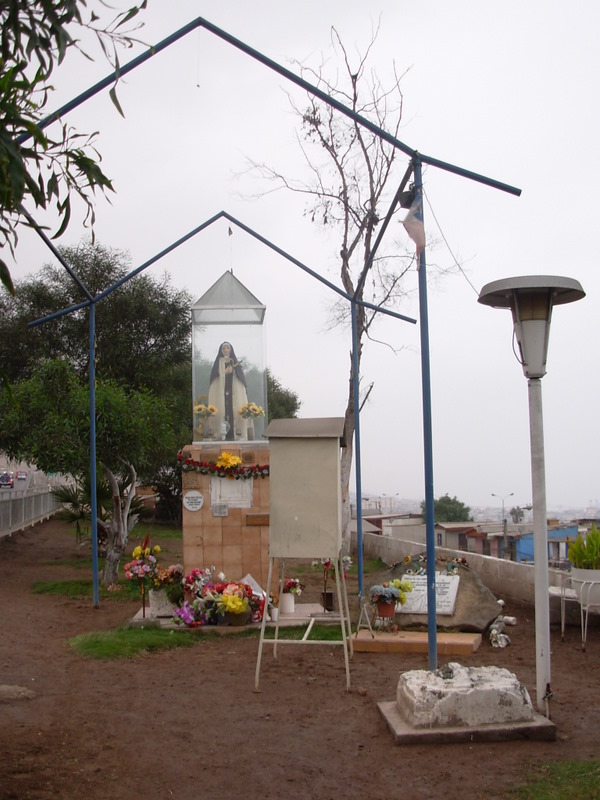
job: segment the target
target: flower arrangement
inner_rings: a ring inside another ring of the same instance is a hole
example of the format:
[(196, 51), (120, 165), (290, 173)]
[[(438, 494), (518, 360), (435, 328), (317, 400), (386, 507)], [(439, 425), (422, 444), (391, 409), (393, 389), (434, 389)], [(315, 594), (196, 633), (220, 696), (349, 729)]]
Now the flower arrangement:
[(177, 455), (177, 459), (181, 466), (183, 472), (196, 472), (202, 474), (207, 474), (239, 480), (240, 479), (245, 480), (253, 478), (265, 478), (269, 476), (269, 465), (259, 465), (259, 464), (248, 466), (241, 464), (241, 458), (230, 453), (222, 453), (217, 462), (197, 461), (186, 455), (180, 451)]
[(264, 417), (265, 413), (263, 408), (252, 402), (248, 402), (242, 406), (239, 410), (239, 415), (246, 419), (251, 418), (259, 417), (260, 416)]
[(189, 626), (193, 626), (195, 624), (203, 624), (203, 615), (200, 607), (196, 600), (190, 604), (186, 599), (173, 613), (173, 618), (175, 622)]
[(299, 579), (295, 578), (289, 578), (284, 580), (283, 589), (283, 593), (291, 593), (300, 596), (305, 587), (305, 586)]
[(216, 625), (226, 620), (226, 615), (245, 616), (250, 612), (252, 621), (260, 621), (264, 612), (265, 597), (254, 595), (251, 586), (242, 582), (228, 581), (222, 573), (214, 577), (214, 567), (200, 569), (196, 568), (182, 579), (187, 598), (174, 615), (176, 621), (187, 625), (198, 624)]
[(169, 600), (174, 604), (180, 606), (183, 600), (184, 592), (183, 580), (184, 578), (184, 567), (180, 564), (175, 564), (165, 568), (157, 565), (157, 569), (152, 578), (152, 588), (157, 590), (164, 589)]
[(124, 565), (124, 570), (126, 578), (139, 584), (140, 586), (149, 588), (159, 570), (156, 555), (161, 552), (161, 548), (157, 545), (151, 549), (148, 545), (149, 543), (149, 537), (147, 536), (142, 546), (136, 546), (132, 552), (132, 560)]
[(194, 405), (194, 411), (199, 417), (204, 418), (208, 418), (215, 415), (218, 410), (216, 406), (203, 403), (198, 404)]
[(141, 590), (142, 598), (142, 615), (145, 619), (146, 599), (147, 589), (151, 588), (153, 580), (158, 571), (159, 567), (156, 556), (162, 549), (157, 545), (152, 548), (149, 545), (150, 538), (147, 534), (141, 546), (136, 546), (132, 552), (132, 560), (124, 565), (124, 571), (126, 578), (139, 586)]
[(386, 604), (405, 604), (407, 600), (407, 593), (412, 592), (413, 586), (409, 580), (393, 579), (392, 581), (386, 582), (380, 585), (373, 585), (370, 589), (370, 597), (371, 603), (377, 604), (381, 603)]

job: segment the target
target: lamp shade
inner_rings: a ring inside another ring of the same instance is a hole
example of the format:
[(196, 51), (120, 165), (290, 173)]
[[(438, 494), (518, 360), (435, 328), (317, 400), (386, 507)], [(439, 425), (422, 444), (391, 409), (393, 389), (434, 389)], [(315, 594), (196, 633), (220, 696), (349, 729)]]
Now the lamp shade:
[(554, 305), (569, 303), (583, 298), (585, 294), (579, 282), (570, 278), (544, 275), (509, 278), (487, 283), (481, 290), (478, 301), (483, 304), (498, 308), (509, 308), (512, 314), (515, 336), (518, 344), (523, 372), (527, 378), (542, 378), (546, 373), (546, 365), (552, 309)]

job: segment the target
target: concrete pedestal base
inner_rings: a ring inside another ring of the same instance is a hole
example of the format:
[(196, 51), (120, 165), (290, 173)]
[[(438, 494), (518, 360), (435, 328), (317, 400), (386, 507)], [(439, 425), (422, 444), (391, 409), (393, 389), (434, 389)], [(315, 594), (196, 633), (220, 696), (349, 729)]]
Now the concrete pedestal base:
[(467, 668), (455, 663), (432, 672), (421, 670), (405, 672), (399, 679), (396, 702), (381, 702), (378, 706), (393, 734), (397, 743), (464, 741), (492, 741), (520, 738), (551, 740), (556, 739), (556, 729), (551, 721), (534, 712), (528, 692), (512, 673), (496, 667)]

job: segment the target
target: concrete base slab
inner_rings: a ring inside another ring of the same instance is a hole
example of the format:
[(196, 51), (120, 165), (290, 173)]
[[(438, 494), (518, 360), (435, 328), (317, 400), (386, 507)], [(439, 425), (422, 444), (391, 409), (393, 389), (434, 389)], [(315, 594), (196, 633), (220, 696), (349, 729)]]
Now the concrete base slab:
[(450, 726), (435, 728), (415, 728), (402, 717), (395, 701), (377, 703), (378, 707), (389, 727), (397, 744), (421, 744), (459, 742), (483, 742), (504, 741), (518, 739), (548, 741), (556, 741), (556, 726), (544, 716), (534, 713), (532, 720), (499, 724), (493, 723), (477, 726)]
[[(428, 653), (428, 633), (419, 631), (377, 632), (372, 636), (368, 629), (362, 629), (353, 634), (352, 641), (354, 652), (405, 653)], [(437, 637), (437, 653), (443, 655), (470, 655), (478, 649), (482, 641), (481, 633), (446, 633), (438, 632)]]
[[(130, 627), (158, 627), (177, 630), (189, 630), (203, 632), (208, 631), (229, 632), (251, 628), (260, 628), (261, 622), (253, 623), (237, 628), (233, 626), (208, 625), (195, 628), (188, 628), (175, 622), (172, 617), (157, 617), (152, 614), (149, 608), (145, 609), (145, 618), (141, 608), (130, 621)], [(335, 612), (325, 612), (321, 604), (296, 603), (294, 613), (279, 615), (279, 627), (289, 627), (297, 625), (308, 624), (313, 617), (319, 623), (333, 623), (340, 624), (339, 614)], [(267, 627), (274, 628), (276, 623), (268, 619)]]

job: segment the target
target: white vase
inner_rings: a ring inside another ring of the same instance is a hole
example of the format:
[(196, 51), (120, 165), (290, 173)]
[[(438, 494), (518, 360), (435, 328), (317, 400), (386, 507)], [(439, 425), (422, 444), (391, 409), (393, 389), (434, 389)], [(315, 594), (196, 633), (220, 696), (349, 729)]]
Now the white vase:
[(281, 594), (279, 604), (279, 608), (282, 615), (293, 615), (295, 608), (295, 603), (294, 594), (290, 592)]
[(275, 622), (278, 618), (279, 609), (276, 607), (272, 607), (269, 612), (271, 621)]

